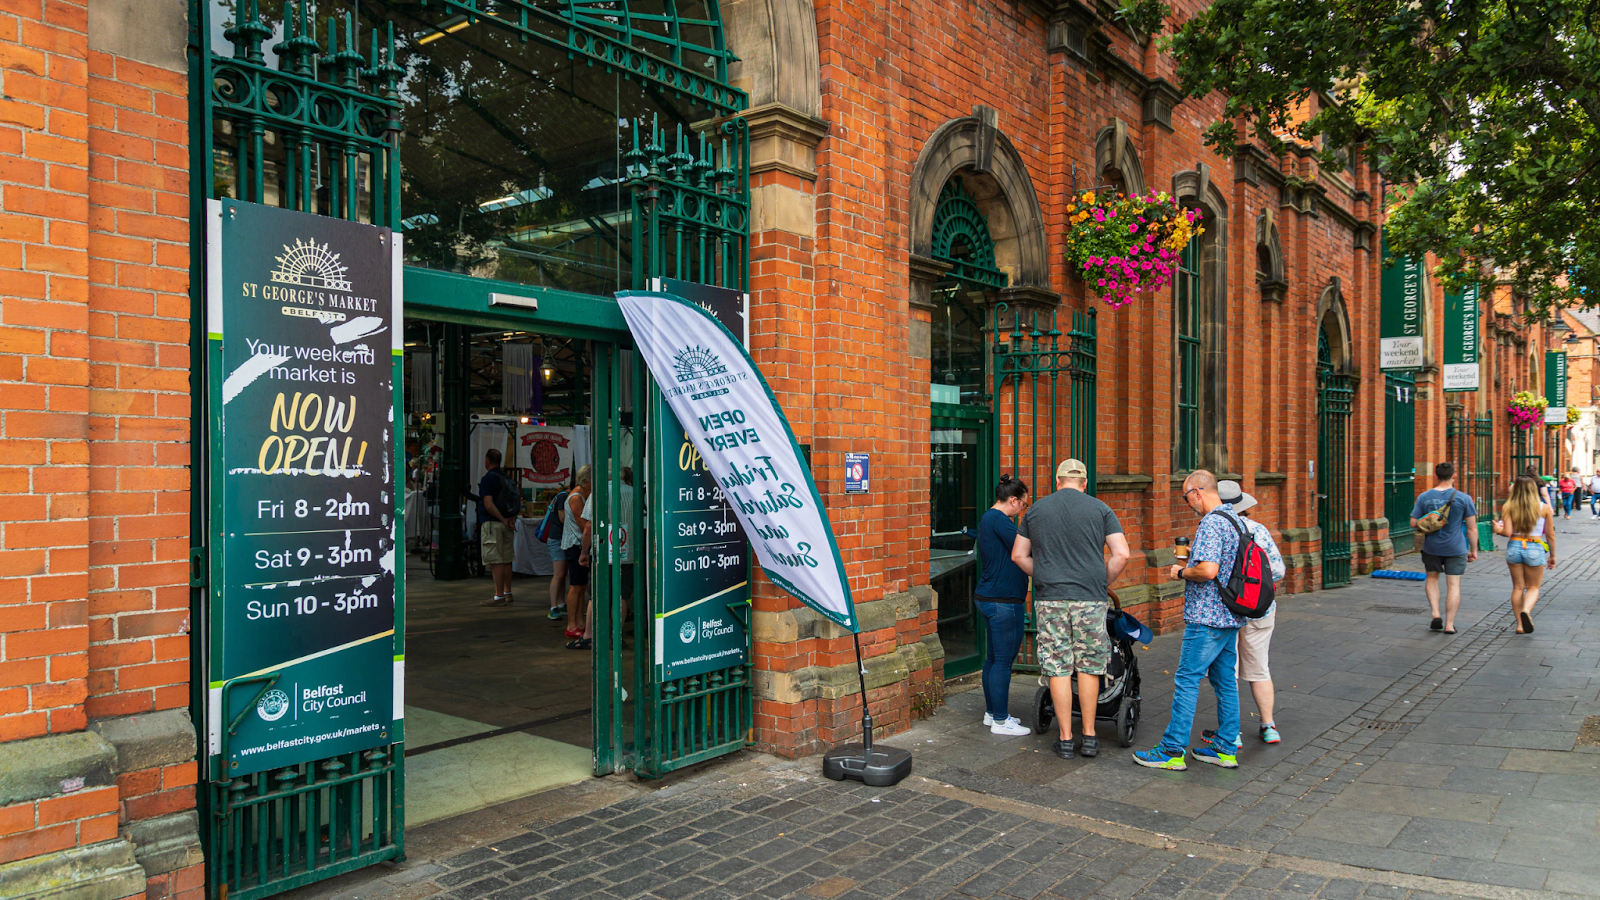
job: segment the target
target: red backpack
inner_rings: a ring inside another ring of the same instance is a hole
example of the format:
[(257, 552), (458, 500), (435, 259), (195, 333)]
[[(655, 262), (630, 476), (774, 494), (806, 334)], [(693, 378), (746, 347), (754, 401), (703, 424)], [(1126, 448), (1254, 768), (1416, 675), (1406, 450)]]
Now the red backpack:
[(1238, 545), (1232, 570), (1225, 581), (1219, 578), (1218, 591), (1221, 601), (1234, 614), (1248, 619), (1263, 617), (1272, 607), (1275, 594), (1268, 557), (1263, 549), (1255, 542), (1253, 534), (1236, 516), (1223, 513), (1219, 513), (1234, 526), (1238, 535)]

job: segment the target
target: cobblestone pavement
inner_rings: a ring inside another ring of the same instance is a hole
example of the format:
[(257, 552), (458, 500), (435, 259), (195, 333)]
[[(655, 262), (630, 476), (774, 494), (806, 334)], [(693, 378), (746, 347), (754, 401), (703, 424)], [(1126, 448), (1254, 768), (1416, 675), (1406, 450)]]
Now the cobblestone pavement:
[[(1600, 526), (1584, 517), (1559, 526), (1560, 565), (1535, 612), (1535, 635), (1512, 634), (1503, 553), (1487, 553), (1469, 569), (1457, 636), (1430, 633), (1421, 584), (1359, 578), (1351, 588), (1285, 598), (1272, 651), (1284, 743), (1268, 748), (1248, 733), (1236, 772), (1195, 765), (1180, 773), (1139, 769), (1111, 739), (1098, 760), (1059, 761), (1048, 752), (1051, 735), (1001, 739), (979, 726), (983, 703), (977, 690), (953, 693), (940, 713), (888, 742), (914, 751), (918, 774), (895, 789), (874, 789), (823, 780), (816, 759), (785, 762), (749, 754), (658, 791), (604, 794), (602, 806), (487, 832), (465, 853), (460, 844), (307, 891), (296, 897), (551, 898), (816, 898), (820, 900), (1101, 898), (1162, 900), (1401, 897), (1542, 898), (1600, 895), (1600, 748), (1579, 745), (1585, 718), (1600, 715)], [(1144, 718), (1135, 748), (1149, 747), (1165, 725), (1179, 637), (1170, 634), (1143, 650)], [(1013, 704), (1032, 698), (1032, 679), (1014, 681)], [(1215, 716), (1206, 706), (1197, 717), (1196, 731)]]

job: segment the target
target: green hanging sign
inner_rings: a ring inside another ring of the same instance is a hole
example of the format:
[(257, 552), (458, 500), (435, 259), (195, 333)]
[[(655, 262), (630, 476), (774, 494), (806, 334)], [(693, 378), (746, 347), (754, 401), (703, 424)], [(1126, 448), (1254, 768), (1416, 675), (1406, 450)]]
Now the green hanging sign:
[(1553, 425), (1567, 425), (1567, 355), (1565, 351), (1547, 351), (1545, 357), (1545, 395), (1549, 403), (1545, 412), (1545, 423)]
[(1479, 348), (1480, 342), (1479, 287), (1475, 284), (1458, 293), (1447, 292), (1444, 297), (1444, 357), (1442, 371), (1442, 384), (1444, 392), (1470, 392), (1479, 390), (1480, 382)]
[[(1424, 355), (1423, 316), (1423, 274), (1421, 260), (1402, 257), (1381, 274), (1380, 349), (1380, 370), (1413, 370), (1422, 368)], [(1382, 252), (1387, 255), (1385, 243)]]
[(397, 652), (397, 582), (400, 575), (401, 513), (397, 490), (395, 407), (401, 328), (400, 253), (390, 229), (232, 200), (207, 201), (207, 308), (211, 490), (208, 630), (210, 638), (208, 728), (212, 778), (218, 781), (398, 741), (403, 663)]

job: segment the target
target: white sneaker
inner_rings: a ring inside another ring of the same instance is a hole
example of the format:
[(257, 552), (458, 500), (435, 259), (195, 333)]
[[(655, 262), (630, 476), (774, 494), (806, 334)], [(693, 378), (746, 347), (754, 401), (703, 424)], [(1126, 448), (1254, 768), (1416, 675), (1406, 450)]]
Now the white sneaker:
[[(991, 714), (986, 712), (983, 718), (982, 724), (987, 727), (993, 727), (996, 723)], [(1005, 722), (1014, 723), (1020, 721), (1014, 716), (1010, 716)]]
[(1021, 736), (1033, 734), (1032, 729), (1024, 725), (1015, 717), (1010, 717), (1005, 722), (995, 723), (989, 728), (992, 734), (1007, 736)]

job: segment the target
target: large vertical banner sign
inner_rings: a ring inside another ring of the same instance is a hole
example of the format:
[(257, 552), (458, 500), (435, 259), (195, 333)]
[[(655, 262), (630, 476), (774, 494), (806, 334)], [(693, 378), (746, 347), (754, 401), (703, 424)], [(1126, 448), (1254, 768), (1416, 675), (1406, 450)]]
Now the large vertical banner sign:
[(859, 629), (841, 559), (824, 507), (788, 423), (761, 374), (737, 339), (709, 313), (699, 306), (673, 295), (622, 291), (618, 300), (640, 351), (672, 411), (751, 542), (758, 561), (772, 581), (820, 613), (853, 632)]
[[(1422, 264), (1420, 260), (1402, 257), (1381, 274), (1380, 346), (1380, 370), (1403, 370), (1418, 369), (1423, 366), (1424, 342), (1422, 325), (1424, 296)], [(1387, 257), (1386, 243), (1382, 252)]]
[(1478, 390), (1481, 369), (1479, 357), (1480, 328), (1479, 289), (1475, 284), (1467, 287), (1463, 293), (1445, 293), (1444, 344), (1444, 357), (1442, 371), (1443, 390), (1447, 392), (1468, 392)]
[[(681, 678), (743, 664), (748, 656), (749, 546), (726, 496), (660, 390), (651, 392), (651, 433), (660, 436), (651, 443), (653, 483), (660, 491), (650, 508), (660, 510), (659, 522), (651, 530), (657, 537), (658, 576), (651, 592), (655, 631), (653, 660), (659, 680)], [(747, 339), (747, 295), (735, 290), (658, 278), (654, 288), (684, 298), (705, 310), (744, 345)]]
[(1545, 392), (1548, 403), (1545, 413), (1545, 424), (1567, 425), (1567, 354), (1563, 351), (1547, 351), (1545, 357)]
[(214, 778), (228, 778), (393, 742), (401, 712), (402, 663), (396, 651), (396, 596), (400, 526), (395, 463), (395, 361), (401, 351), (401, 301), (398, 239), (389, 229), (230, 200), (208, 201), (207, 327), (209, 340), (210, 398), (207, 441), (212, 468), (210, 542), (209, 742)]

